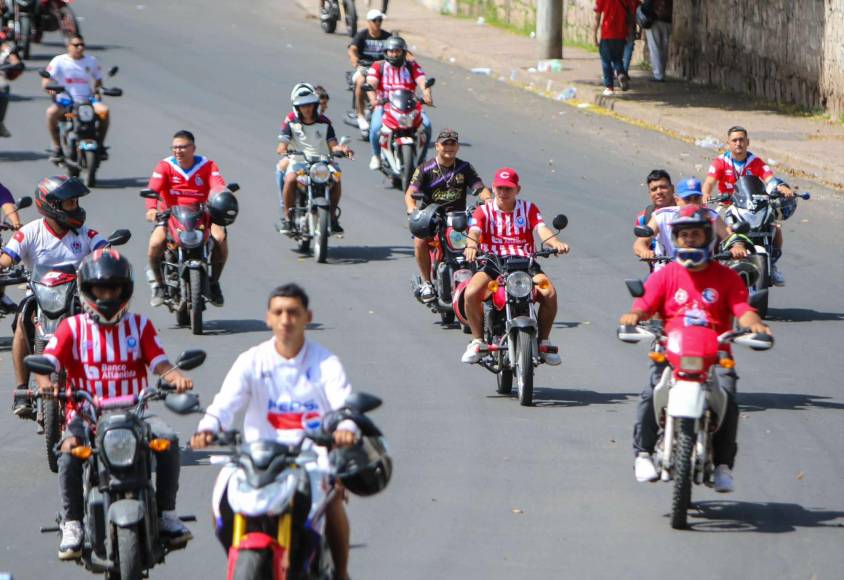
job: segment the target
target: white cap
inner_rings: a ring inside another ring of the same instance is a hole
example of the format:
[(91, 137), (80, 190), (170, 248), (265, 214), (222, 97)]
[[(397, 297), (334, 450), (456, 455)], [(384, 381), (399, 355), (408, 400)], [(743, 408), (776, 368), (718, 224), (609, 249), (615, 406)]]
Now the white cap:
[(366, 20), (370, 21), (380, 18), (382, 19), (385, 18), (385, 14), (377, 9), (372, 9), (367, 12)]

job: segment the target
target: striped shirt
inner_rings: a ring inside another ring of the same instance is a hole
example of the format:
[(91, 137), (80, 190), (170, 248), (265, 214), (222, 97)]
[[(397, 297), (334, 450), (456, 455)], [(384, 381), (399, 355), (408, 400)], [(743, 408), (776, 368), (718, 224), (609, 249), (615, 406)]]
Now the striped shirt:
[(513, 212), (506, 212), (499, 210), (496, 201), (489, 201), (476, 209), (473, 215), (472, 229), (479, 229), (481, 233), (480, 248), (482, 252), (487, 252), (502, 256), (531, 256), (534, 251), (534, 230), (544, 222), (538, 207), (531, 202), (518, 198)]
[(374, 63), (367, 73), (367, 82), (372, 84), (374, 80), (378, 82), (378, 98), (385, 98), (395, 91), (404, 89), (414, 92), (417, 86), (417, 80), (425, 75), (419, 64), (414, 61), (409, 61), (400, 67), (393, 66), (386, 61), (379, 61)]
[(101, 399), (136, 394), (148, 386), (147, 368), (154, 369), (161, 363), (168, 361), (153, 325), (144, 315), (129, 313), (115, 326), (105, 326), (95, 323), (85, 314), (76, 315), (63, 320), (43, 353), (56, 365), (57, 370), (66, 369), (68, 386), (75, 390), (83, 390)]

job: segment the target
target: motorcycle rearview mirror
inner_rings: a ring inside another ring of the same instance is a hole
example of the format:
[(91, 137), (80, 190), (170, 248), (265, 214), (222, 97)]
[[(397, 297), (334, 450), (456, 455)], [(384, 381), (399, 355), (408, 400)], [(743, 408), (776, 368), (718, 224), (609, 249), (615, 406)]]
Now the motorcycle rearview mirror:
[(198, 349), (191, 349), (183, 352), (178, 358), (176, 364), (177, 367), (183, 370), (191, 370), (203, 364), (207, 356), (205, 351)]
[(430, 78), (428, 78), (425, 83), (425, 88), (429, 88), (433, 86), (437, 80), (433, 77)]
[(632, 297), (637, 298), (644, 296), (645, 292), (644, 285), (642, 281), (638, 279), (626, 279), (625, 284), (627, 287), (628, 291)]
[(33, 199), (29, 196), (24, 196), (18, 200), (16, 205), (17, 209), (24, 209), (31, 206)]
[[(150, 199), (159, 199), (159, 194), (154, 191), (150, 189), (145, 189), (140, 192), (140, 197)], [(230, 186), (231, 188), (231, 183)]]
[(109, 88), (102, 88), (102, 92), (105, 96), (114, 97), (119, 97), (123, 95), (122, 89), (115, 87)]
[(566, 215), (562, 214), (557, 214), (554, 218), (552, 222), (553, 227), (557, 230), (562, 230), (566, 228), (568, 224), (568, 219)]
[(199, 396), (195, 393), (169, 393), (164, 400), (165, 407), (169, 410), (180, 415), (184, 415), (200, 411), (199, 400)]
[(51, 74), (47, 70), (46, 68), (41, 68), (39, 69), (38, 70), (38, 75), (43, 78), (47, 79), (51, 78)]
[(762, 333), (754, 333), (737, 337), (734, 341), (736, 343), (750, 348), (757, 351), (768, 350), (773, 346), (774, 340), (772, 336)]
[(108, 70), (107, 74), (109, 77), (113, 77), (117, 74), (119, 70), (119, 66), (113, 66)]
[(646, 238), (653, 237), (654, 233), (653, 229), (648, 226), (634, 226), (634, 235), (639, 238)]
[(383, 400), (373, 395), (362, 392), (355, 392), (348, 396), (344, 403), (344, 406), (358, 413), (363, 414), (371, 411), (381, 406)]
[(732, 233), (741, 234), (747, 234), (751, 228), (749, 222), (744, 221), (740, 221), (731, 226)]
[(109, 246), (119, 246), (124, 245), (130, 240), (131, 236), (131, 232), (126, 229), (118, 229), (113, 232), (107, 239)]
[(57, 371), (53, 362), (48, 357), (41, 355), (29, 355), (24, 358), (24, 363), (28, 370), (36, 374), (43, 375), (49, 375)]
[(237, 182), (233, 182), (228, 184), (227, 185), (227, 189), (232, 193), (233, 193), (237, 192), (240, 188), (239, 184)]

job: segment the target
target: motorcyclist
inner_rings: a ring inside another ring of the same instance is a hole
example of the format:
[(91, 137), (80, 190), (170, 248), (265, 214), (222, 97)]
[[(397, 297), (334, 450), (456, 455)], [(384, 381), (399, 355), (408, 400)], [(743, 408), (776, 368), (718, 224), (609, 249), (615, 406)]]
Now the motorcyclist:
[[(196, 154), (195, 137), (190, 131), (180, 130), (173, 135), (171, 146), (173, 155), (158, 162), (147, 187), (161, 195), (161, 200), (146, 199), (146, 219), (156, 224), (150, 236), (148, 250), (149, 268), (153, 275), (150, 304), (155, 307), (162, 305), (164, 298), (160, 265), (166, 244), (166, 223), (160, 222), (157, 214), (175, 205), (194, 205), (207, 202), (211, 196), (226, 189), (226, 184), (216, 163), (208, 158)], [(212, 270), (209, 287), (211, 304), (221, 306), (225, 303), (219, 281), (228, 256), (227, 230), (224, 226), (212, 224), (210, 233), (214, 240), (211, 261)]]
[[(720, 194), (733, 195), (736, 183), (740, 177), (751, 175), (758, 177), (767, 184), (769, 193), (775, 189), (787, 199), (794, 198), (794, 191), (785, 183), (775, 178), (772, 169), (761, 159), (748, 150), (750, 142), (747, 130), (739, 125), (728, 129), (728, 144), (729, 150), (714, 160), (708, 169), (708, 173), (703, 185), (703, 203), (708, 203), (716, 184)], [(776, 265), (782, 254), (783, 240), (782, 228), (777, 223), (771, 256), (771, 281), (778, 286), (785, 285), (785, 277)], [(729, 205), (733, 202), (728, 200), (723, 205)]]
[[(675, 197), (674, 186), (667, 171), (663, 169), (654, 169), (647, 176), (646, 181), (649, 195), (651, 202), (638, 214), (634, 223), (637, 226), (646, 226), (650, 221), (651, 217), (656, 210), (675, 205)], [(662, 255), (663, 251), (655, 239), (652, 239), (649, 247), (657, 254)]]
[[(474, 261), (479, 249), (502, 257), (515, 256), (530, 256), (534, 251), (534, 232), (538, 235), (545, 245), (563, 254), (568, 253), (570, 247), (558, 239), (553, 231), (545, 224), (538, 207), (529, 201), (516, 198), (521, 190), (518, 173), (513, 169), (505, 167), (496, 171), (493, 186), (495, 197), (475, 210), (469, 231), (465, 256), (468, 261)], [(462, 362), (471, 364), (479, 362), (483, 356), (479, 349), (483, 342), (483, 302), (491, 295), (487, 285), (501, 274), (492, 262), (488, 262), (485, 267), (474, 274), (465, 290), (465, 307), (473, 337), (462, 357)], [(549, 337), (557, 310), (556, 289), (535, 261), (531, 271), (539, 305), (538, 319), (540, 345), (552, 346)], [(547, 364), (555, 366), (561, 364), (560, 354), (543, 351), (540, 355)]]
[(10, 98), (10, 89), (9, 82), (18, 78), (24, 69), (24, 64), (20, 57), (16, 46), (12, 39), (7, 38), (5, 33), (0, 30), (0, 137), (5, 138), (12, 137), (4, 123), (5, 118)]
[[(479, 196), (484, 201), (491, 199), (491, 194), (472, 165), (466, 161), (457, 158), (459, 147), (459, 135), (454, 129), (443, 129), (438, 135), (436, 142), (436, 156), (422, 165), (416, 168), (405, 196), (406, 212), (410, 215), (432, 203), (440, 204), (442, 212), (465, 210), (468, 192)], [(427, 240), (414, 237), (414, 252), (423, 282), (420, 291), (420, 299), (424, 302), (432, 302), (436, 296), (430, 277), (431, 262)], [(413, 196), (422, 194), (422, 199), (417, 203)]]
[(380, 10), (372, 9), (367, 12), (367, 28), (358, 32), (352, 40), (348, 47), (348, 55), (355, 72), (352, 78), (358, 127), (363, 131), (369, 131), (369, 123), (365, 117), (364, 112), (366, 101), (366, 95), (363, 86), (366, 82), (367, 70), (374, 62), (384, 59), (384, 43), (387, 38), (391, 37), (391, 33), (382, 29), (382, 23), (385, 16)]
[[(268, 299), (266, 323), (275, 336), (239, 355), (191, 440), (192, 449), (200, 449), (212, 444), (214, 434), (222, 430), (230, 430), (239, 412), (244, 409), (243, 441), (274, 440), (287, 444), (297, 444), (303, 435), (301, 409), (321, 415), (341, 407), (352, 390), (340, 360), (323, 347), (305, 336), (306, 329), (313, 317), (307, 293), (295, 283), (274, 288)], [(350, 528), (343, 502), (343, 493), (338, 493), (326, 509), (326, 533), (336, 571), (335, 578), (347, 580)], [(231, 473), (223, 471), (215, 487), (214, 502), (218, 537), (227, 551), (231, 540), (232, 513), (223, 490)], [(352, 423), (343, 421), (333, 435), (335, 447), (352, 446), (357, 440), (357, 427)], [(324, 448), (316, 447), (321, 468), (327, 466), (327, 454)]]
[[(425, 87), (426, 76), (419, 63), (407, 59), (407, 44), (401, 37), (392, 36), (384, 42), (385, 60), (374, 63), (367, 73), (367, 83), (374, 91), (367, 93), (373, 110), (370, 128), (370, 142), (373, 154), (368, 167), (375, 172), (381, 167), (380, 158), (380, 133), (383, 122), (383, 107), (379, 104), (380, 100), (388, 97), (391, 92), (403, 89), (416, 92), (416, 88), (422, 92), (424, 104), (433, 106), (431, 87)], [(431, 144), (432, 129), (430, 119), (423, 110), (422, 122), (426, 137), (426, 150)]]
[[(113, 248), (95, 250), (84, 259), (78, 269), (78, 286), (83, 312), (62, 321), (43, 354), (60, 370), (66, 370), (69, 391), (82, 390), (101, 400), (119, 396), (138, 395), (147, 387), (147, 369), (160, 376), (167, 373), (166, 380), (181, 392), (192, 388), (192, 380), (171, 364), (162, 348), (154, 325), (144, 315), (127, 312), (134, 287), (131, 264)], [(70, 453), (75, 447), (88, 444), (84, 417), (78, 403), (69, 401), (66, 429), (59, 444), (58, 477), (63, 507), (60, 544), (58, 556), (62, 561), (81, 557), (84, 537), (82, 522), (84, 505), (83, 492), (83, 461)], [(145, 419), (155, 437), (169, 439), (171, 443), (166, 451), (156, 452), (157, 505), (160, 512), (159, 533), (174, 547), (184, 546), (192, 536), (175, 512), (180, 466), (179, 444), (177, 434), (159, 418), (153, 416)], [(54, 388), (48, 375), (35, 375), (41, 392), (51, 392)], [(91, 342), (95, 348), (82, 346)]]
[[(98, 148), (99, 157), (104, 160), (108, 158), (107, 149), (104, 145), (109, 125), (109, 108), (101, 101), (102, 75), (100, 67), (95, 57), (85, 54), (85, 41), (81, 35), (77, 34), (67, 37), (67, 53), (56, 56), (51, 60), (46, 69), (50, 74), (50, 78), (42, 79), (42, 87), (46, 88), (50, 83), (56, 83), (64, 86), (66, 96), (74, 102), (87, 101), (93, 97), (92, 105), (99, 118), (99, 143), (104, 146)], [(57, 161), (63, 159), (58, 124), (64, 113), (65, 108), (54, 102), (46, 110), (47, 125), (52, 141), (53, 148), (51, 159)]]
[[(277, 166), (277, 182), (281, 187), (283, 210), (280, 232), (286, 234), (293, 230), (292, 211), (295, 206), (297, 172), (289, 169), (297, 164), (305, 162), (306, 157), (323, 155), (329, 156), (338, 151), (350, 159), (355, 154), (348, 146), (338, 143), (331, 121), (316, 111), (320, 99), (314, 87), (308, 83), (297, 83), (290, 94), (294, 110), (286, 116), (281, 128), (277, 153), (285, 158)], [(340, 176), (337, 176), (330, 191), (331, 229), (333, 234), (343, 234), (345, 230), (340, 226), (338, 207), (342, 192)]]
[[(7, 224), (14, 230), (20, 230), (21, 224), (14, 198), (9, 190), (0, 182), (0, 211), (2, 211), (2, 216), (0, 216), (0, 221)], [(0, 287), (0, 310), (8, 314), (17, 310), (18, 305), (5, 294), (5, 287)]]
[[(30, 271), (37, 266), (77, 265), (89, 253), (106, 245), (107, 241), (95, 230), (84, 226), (86, 214), (84, 209), (79, 205), (79, 198), (88, 194), (89, 190), (76, 178), (59, 176), (43, 178), (37, 185), (34, 194), (34, 202), (42, 218), (28, 223), (19, 229), (3, 248), (0, 257), (0, 268), (7, 268), (22, 261)], [(28, 294), (21, 302), (13, 325), (15, 329), (12, 350), (17, 389), (25, 389), (30, 375), (22, 361), (30, 353), (30, 346), (34, 338), (34, 295)], [(22, 418), (35, 419), (34, 411), (28, 398), (15, 395), (13, 402), (13, 413)]]
[[(686, 205), (676, 213), (670, 224), (675, 260), (649, 277), (646, 283), (644, 296), (635, 300), (630, 311), (620, 317), (620, 324), (631, 326), (657, 315), (664, 321), (666, 332), (681, 326), (708, 326), (720, 334), (732, 329), (734, 317), (738, 319), (738, 327), (749, 328), (752, 332), (772, 334), (748, 301), (748, 292), (740, 276), (729, 268), (713, 260), (717, 240), (710, 213), (699, 205)], [(736, 384), (738, 377), (734, 369), (717, 366), (715, 372), (720, 385), (728, 395), (727, 413), (714, 439), (714, 489), (719, 492), (733, 491), (732, 469), (737, 449), (738, 406), (736, 400)], [(655, 481), (658, 476), (651, 457), (657, 440), (657, 424), (652, 405), (653, 389), (660, 379), (666, 364), (651, 361), (650, 383), (641, 393), (634, 430), (635, 476), (638, 482)]]

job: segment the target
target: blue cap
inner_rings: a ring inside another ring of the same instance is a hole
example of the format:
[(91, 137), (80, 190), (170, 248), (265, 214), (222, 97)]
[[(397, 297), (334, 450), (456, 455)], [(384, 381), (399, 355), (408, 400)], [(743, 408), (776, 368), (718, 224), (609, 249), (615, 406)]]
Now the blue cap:
[(683, 180), (677, 185), (676, 194), (680, 197), (684, 199), (691, 196), (703, 196), (701, 181), (695, 178), (689, 178)]

